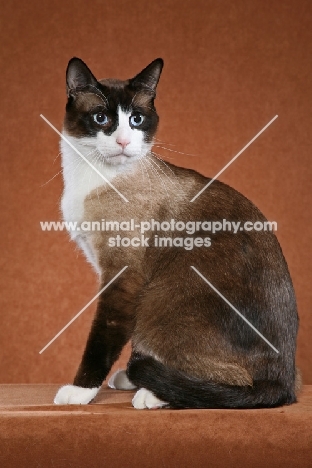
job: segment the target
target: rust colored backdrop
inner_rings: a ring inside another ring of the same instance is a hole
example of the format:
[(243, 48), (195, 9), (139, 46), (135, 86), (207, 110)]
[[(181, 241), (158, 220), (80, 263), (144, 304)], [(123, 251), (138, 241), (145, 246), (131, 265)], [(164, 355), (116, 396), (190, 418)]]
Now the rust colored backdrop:
[[(87, 2), (82, 0), (43, 2), (39, 0), (18, 3), (8, 0), (1, 7), (1, 142), (1, 317), (0, 336), (1, 356), (0, 383), (71, 382), (79, 363), (95, 308), (94, 303), (40, 356), (39, 351), (98, 291), (96, 276), (65, 232), (41, 232), (39, 221), (60, 219), (59, 204), (62, 188), (58, 137), (38, 115), (43, 113), (59, 130), (62, 124), (65, 102), (65, 69), (71, 56), (82, 57), (98, 78), (109, 77), (127, 78), (133, 76), (157, 56), (166, 60), (156, 102), (161, 121), (158, 136), (165, 147), (158, 150), (166, 160), (197, 170), (212, 177), (266, 124), (278, 113), (278, 119), (219, 177), (253, 201), (269, 219), (278, 222), (277, 234), (288, 263), (296, 291), (301, 322), (298, 345), (298, 363), (302, 370), (305, 383), (312, 384), (311, 241), (311, 99), (312, 54), (311, 5), (309, 0), (262, 1), (170, 0), (157, 2), (125, 0)], [(126, 349), (118, 366), (126, 361)]]

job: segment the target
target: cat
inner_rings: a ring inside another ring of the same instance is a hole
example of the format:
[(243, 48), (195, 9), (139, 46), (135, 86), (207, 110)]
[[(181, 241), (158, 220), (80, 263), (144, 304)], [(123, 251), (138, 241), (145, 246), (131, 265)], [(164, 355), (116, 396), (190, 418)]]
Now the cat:
[[(64, 220), (78, 222), (77, 229), (70, 233), (99, 275), (101, 289), (123, 269), (127, 267), (100, 295), (95, 316), (83, 356), (73, 384), (60, 387), (53, 402), (57, 404), (87, 404), (93, 400), (125, 344), (131, 339), (132, 353), (126, 369), (117, 371), (109, 380), (109, 386), (116, 389), (137, 390), (132, 401), (134, 408), (250, 408), (271, 407), (295, 403), (300, 381), (295, 365), (295, 357), (298, 320), (295, 295), (288, 268), (274, 232), (239, 229), (235, 234), (227, 229), (209, 233), (204, 227), (204, 222), (266, 222), (265, 217), (246, 197), (216, 179), (195, 201), (190, 200), (211, 180), (193, 170), (182, 168), (160, 160), (152, 150), (159, 119), (154, 104), (156, 90), (163, 66), (163, 59), (156, 59), (130, 80), (106, 79), (98, 81), (82, 59), (74, 58), (69, 61), (66, 74), (68, 100), (66, 110), (61, 145), (64, 188), (61, 205)], [(107, 230), (85, 232), (81, 229), (82, 223), (124, 222), (135, 219), (134, 229), (120, 233), (118, 245), (116, 232)], [(150, 220), (166, 225), (166, 233), (151, 229), (142, 236), (139, 222)], [(191, 221), (197, 230), (192, 237), (180, 228)], [(127, 245), (135, 239), (136, 246), (123, 246), (119, 240), (128, 236)], [(179, 223), (179, 232), (167, 229), (171, 222)], [(231, 308), (224, 297), (247, 319), (248, 324)], [(267, 342), (252, 329), (251, 324), (266, 338)], [(200, 277), (197, 272), (209, 281), (216, 291)], [(160, 236), (167, 241), (159, 247)], [(181, 125), (187, 124), (182, 114)], [(82, 154), (77, 154), (71, 145)]]

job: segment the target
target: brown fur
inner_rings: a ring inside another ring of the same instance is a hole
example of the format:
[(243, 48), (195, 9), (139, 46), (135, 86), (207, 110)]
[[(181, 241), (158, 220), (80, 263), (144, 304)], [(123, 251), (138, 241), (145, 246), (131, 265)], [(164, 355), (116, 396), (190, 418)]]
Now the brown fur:
[[(111, 248), (107, 247), (109, 237), (114, 236), (112, 232), (94, 233), (94, 242), (99, 253), (101, 269), (104, 273), (103, 282), (107, 279), (106, 271), (112, 276), (125, 265), (129, 265), (129, 274), (122, 280), (123, 288), (129, 292), (135, 305), (133, 313), (137, 322), (132, 336), (134, 349), (154, 356), (167, 365), (172, 366), (190, 375), (233, 385), (250, 385), (259, 372), (258, 364), (251, 361), (245, 353), (238, 353), (235, 349), (219, 331), (207, 324), (199, 311), (197, 317), (193, 306), (185, 310), (183, 316), (179, 305), (182, 292), (202, 289), (201, 280), (188, 269), (191, 264), (197, 265), (210, 257), (221, 259), (216, 262), (212, 260), (213, 270), (207, 270), (206, 261), (203, 266), (212, 282), (221, 291), (231, 290), (238, 293), (241, 288), (241, 279), (233, 273), (231, 278), (224, 277), (224, 267), (228, 266), (230, 271), (241, 262), (241, 253), (246, 233), (231, 234), (217, 233), (212, 249), (203, 251), (204, 247), (185, 254), (185, 269), (188, 281), (181, 281), (181, 263), (172, 261), (160, 283), (155, 283), (155, 295), (149, 278), (152, 273), (154, 259), (161, 257), (160, 249), (133, 248)], [(242, 219), (244, 211), (249, 202), (237, 193), (240, 201), (232, 199), (233, 191), (217, 181), (213, 184), (198, 204), (191, 208), (187, 203), (201, 186), (196, 174), (197, 183), (195, 187), (193, 171), (172, 167), (173, 173), (163, 165), (167, 189), (160, 194), (158, 176), (150, 169), (149, 174), (149, 181), (143, 178), (138, 163), (132, 174), (114, 180), (116, 186), (129, 200), (128, 204), (124, 203), (112, 189), (107, 188), (91, 193), (85, 203), (85, 219), (91, 221), (103, 219), (121, 221), (133, 218), (137, 220), (166, 219), (190, 220), (190, 211), (194, 220), (213, 219), (215, 211), (223, 204), (224, 216), (233, 219)], [(265, 242), (277, 247), (277, 242), (273, 233), (266, 233), (251, 234), (260, 239), (255, 242)], [(252, 208), (246, 219), (253, 221), (265, 219), (256, 208)], [(227, 251), (232, 251), (234, 241), (238, 249), (233, 251), (230, 259), (223, 258)], [(164, 301), (168, 303), (168, 297), (174, 298), (169, 311), (164, 306)], [(140, 232), (122, 233), (128, 237), (140, 236)], [(175, 252), (167, 250), (164, 256), (174, 258)], [(257, 284), (253, 284), (254, 295), (261, 294), (257, 292)], [(260, 346), (267, 355), (266, 345), (260, 342)], [(148, 296), (145, 304), (144, 292), (148, 290)], [(134, 274), (136, 278), (135, 288), (132, 283)], [(207, 206), (203, 217), (202, 205)], [(280, 260), (276, 257), (276, 269)], [(159, 296), (161, 290), (165, 296)], [(233, 295), (232, 302), (237, 302)]]
[[(294, 402), (300, 379), (295, 370), (295, 351), (298, 320), (294, 293), (286, 262), (273, 232), (239, 231), (235, 234), (221, 231), (215, 234), (200, 231), (191, 236), (183, 232), (146, 232), (145, 236), (150, 237), (149, 247), (108, 247), (109, 238), (114, 236), (141, 237), (139, 230), (132, 232), (93, 232), (86, 235), (95, 252), (101, 269), (101, 287), (105, 284), (127, 264), (128, 268), (102, 295), (83, 359), (75, 380), (76, 385), (90, 387), (101, 383), (126, 342), (132, 338), (133, 353), (128, 372), (139, 385), (145, 383), (144, 365), (159, 372), (159, 378), (169, 372), (168, 378), (181, 385), (181, 395), (176, 394), (171, 403), (176, 408), (187, 404), (183, 398), (183, 383), (190, 385), (189, 379), (207, 383), (208, 400), (211, 384), (219, 386), (220, 400), (214, 396), (216, 405), (227, 406), (222, 399), (222, 391), (233, 407), (271, 406)], [(133, 163), (132, 169), (113, 179), (114, 186), (130, 201), (126, 204), (113, 189), (106, 185), (89, 194), (84, 205), (86, 221), (138, 221), (154, 219), (160, 221), (221, 221), (265, 221), (264, 216), (249, 200), (225, 184), (216, 181), (193, 203), (189, 202), (209, 180), (194, 171), (163, 163), (149, 154), (143, 164), (139, 161)], [(80, 137), (83, 133), (94, 131), (88, 122), (81, 123), (79, 116), (101, 105), (109, 115), (120, 101), (125, 109), (144, 108), (150, 120), (150, 127), (146, 132), (146, 142), (152, 138), (157, 128), (158, 118), (153, 102), (161, 65), (160, 61), (155, 61), (132, 80), (101, 80), (94, 95), (90, 90), (87, 80), (94, 86), (94, 77), (86, 73), (85, 89), (69, 97), (65, 127), (70, 134)], [(195, 247), (187, 252), (183, 247), (161, 248), (154, 246), (155, 234), (170, 237), (211, 237), (211, 247)], [(190, 267), (194, 266), (280, 351), (276, 354)], [(189, 395), (190, 407), (211, 407), (212, 402)], [(151, 380), (151, 389), (164, 399), (161, 384)], [(109, 96), (109, 102), (100, 95)]]

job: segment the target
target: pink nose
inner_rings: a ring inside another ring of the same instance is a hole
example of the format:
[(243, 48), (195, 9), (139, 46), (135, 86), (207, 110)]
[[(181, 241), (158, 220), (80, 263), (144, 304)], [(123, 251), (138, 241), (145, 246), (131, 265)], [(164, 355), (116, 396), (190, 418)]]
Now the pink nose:
[(123, 149), (128, 145), (129, 145), (130, 142), (131, 141), (126, 138), (118, 137), (116, 140), (116, 141)]

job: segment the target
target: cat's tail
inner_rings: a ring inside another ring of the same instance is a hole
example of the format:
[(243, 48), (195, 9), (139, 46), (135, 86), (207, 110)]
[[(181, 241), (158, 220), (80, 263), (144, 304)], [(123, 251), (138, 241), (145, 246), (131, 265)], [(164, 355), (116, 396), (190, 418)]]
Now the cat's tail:
[(151, 357), (134, 354), (129, 362), (127, 372), (130, 381), (139, 388), (145, 388), (150, 391), (159, 399), (168, 403), (169, 407), (178, 409), (189, 408), (234, 408), (253, 408), (274, 407), (294, 403), (296, 400), (295, 392), (279, 382), (271, 381), (254, 381), (253, 386), (241, 386), (224, 384), (201, 380), (197, 378), (192, 378), (179, 371), (167, 367), (160, 362)]

